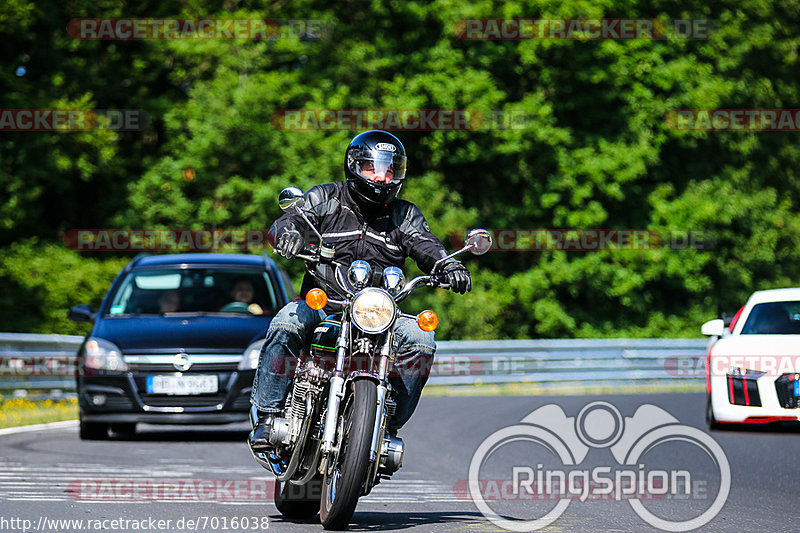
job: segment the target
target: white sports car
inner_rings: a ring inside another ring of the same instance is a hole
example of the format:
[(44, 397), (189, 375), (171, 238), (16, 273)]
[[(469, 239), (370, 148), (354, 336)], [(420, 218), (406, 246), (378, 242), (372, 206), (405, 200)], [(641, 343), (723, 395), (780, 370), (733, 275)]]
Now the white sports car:
[(756, 291), (734, 317), (728, 328), (721, 318), (704, 323), (700, 332), (712, 337), (706, 361), (706, 380), (708, 395), (706, 418), (710, 428), (719, 428), (722, 424), (745, 423), (797, 422), (800, 411), (800, 288)]

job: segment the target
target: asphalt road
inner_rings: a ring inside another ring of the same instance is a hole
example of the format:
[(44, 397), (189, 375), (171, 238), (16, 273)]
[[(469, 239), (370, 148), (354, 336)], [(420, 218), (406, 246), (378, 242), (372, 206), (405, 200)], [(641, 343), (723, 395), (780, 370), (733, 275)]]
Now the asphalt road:
[[(572, 396), (423, 398), (417, 413), (401, 433), (407, 447), (403, 469), (360, 501), (350, 529), (354, 531), (505, 531), (484, 517), (466, 491), (470, 464), (481, 443), (497, 431), (516, 424), (533, 410), (550, 405), (541, 425), (560, 438), (555, 440), (539, 431), (537, 440), (510, 440), (487, 455), (479, 474), (489, 510), (511, 519), (538, 520), (557, 507), (558, 499), (526, 500), (524, 482), (515, 495), (512, 473), (516, 467), (518, 480), (543, 471), (589, 472), (610, 478), (618, 472), (665, 472), (689, 483), (671, 485), (668, 495), (653, 495), (667, 488), (657, 480), (641, 505), (656, 518), (677, 523), (700, 517), (713, 506), (725, 477), (713, 453), (723, 452), (730, 469), (730, 489), (719, 512), (700, 531), (799, 531), (800, 431), (774, 428), (707, 433), (703, 419), (705, 401), (704, 394), (615, 395), (611, 396)], [(318, 522), (283, 520), (271, 502), (270, 475), (253, 460), (245, 444), (246, 426), (199, 427), (143, 426), (134, 438), (81, 443), (76, 426), (0, 436), (0, 531), (224, 531), (257, 531), (268, 525), (269, 531), (323, 531)], [(589, 477), (591, 483), (561, 486), (588, 493), (583, 502), (577, 494), (544, 531), (654, 531), (659, 530), (635, 512), (623, 482), (613, 484), (623, 497), (601, 494), (609, 484)], [(613, 427), (625, 430), (643, 424), (667, 424), (657, 445), (646, 447), (632, 467), (621, 466), (609, 444), (617, 437)], [(559, 443), (567, 442), (574, 420), (558, 424), (558, 409), (582, 420), (583, 452), (573, 447), (573, 464), (566, 466)], [(625, 419), (620, 426), (606, 406), (579, 414), (585, 406), (599, 400), (611, 403)], [(643, 403), (657, 406), (675, 417), (670, 423), (660, 411), (649, 407), (630, 419)], [(706, 442), (708, 451), (687, 441)], [(689, 496), (682, 490), (691, 485)]]

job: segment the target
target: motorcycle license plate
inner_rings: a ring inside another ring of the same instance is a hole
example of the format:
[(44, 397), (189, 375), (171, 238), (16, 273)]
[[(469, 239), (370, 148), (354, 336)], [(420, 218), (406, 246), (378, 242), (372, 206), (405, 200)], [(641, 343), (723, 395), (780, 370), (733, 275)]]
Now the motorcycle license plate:
[(800, 397), (800, 381), (795, 381), (794, 384), (794, 396), (799, 397)]
[(148, 393), (156, 394), (179, 395), (191, 395), (213, 393), (218, 392), (218, 375), (199, 375), (185, 376), (163, 375), (147, 376), (146, 388)]

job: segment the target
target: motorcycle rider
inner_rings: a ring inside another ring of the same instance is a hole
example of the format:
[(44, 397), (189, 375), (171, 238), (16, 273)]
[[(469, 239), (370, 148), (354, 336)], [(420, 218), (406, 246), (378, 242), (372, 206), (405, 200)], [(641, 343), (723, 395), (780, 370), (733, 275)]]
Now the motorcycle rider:
[[(357, 259), (366, 260), (378, 274), (387, 266), (403, 267), (406, 257), (411, 257), (423, 272), (429, 273), (437, 260), (448, 255), (443, 245), (432, 233), (422, 213), (415, 204), (396, 198), (406, 175), (406, 152), (400, 140), (388, 132), (373, 130), (356, 135), (346, 149), (344, 165), (345, 180), (315, 186), (307, 192), (303, 211), (325, 240), (335, 246), (335, 260), (346, 265)], [(315, 328), (327, 312), (311, 310), (302, 298), (289, 303), (275, 315), (268, 330), (255, 375), (251, 398), (259, 417), (251, 442), (254, 449), (267, 450), (273, 417), (282, 411), (291, 383), (291, 367), (304, 347), (308, 347)], [(392, 435), (408, 420), (415, 409), (429, 373), (435, 350), (434, 333), (422, 331), (413, 319), (399, 317), (394, 327), (395, 341), (397, 348), (396, 371), (389, 379), (397, 406), (395, 414), (387, 425)], [(286, 213), (271, 225), (269, 241), (282, 256), (289, 258), (299, 253), (313, 236), (302, 217), (295, 213)], [(323, 285), (307, 272), (303, 280), (301, 298), (312, 288), (319, 287), (335, 300), (344, 298), (334, 278), (334, 269), (320, 264), (316, 272), (328, 282)], [(463, 293), (471, 291), (471, 274), (458, 260), (449, 259), (442, 270), (453, 292)]]

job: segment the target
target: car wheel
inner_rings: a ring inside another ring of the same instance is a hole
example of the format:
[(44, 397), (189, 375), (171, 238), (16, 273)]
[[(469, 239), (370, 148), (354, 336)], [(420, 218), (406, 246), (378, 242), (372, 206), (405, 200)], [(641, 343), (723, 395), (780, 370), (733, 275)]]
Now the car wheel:
[(103, 440), (108, 438), (108, 426), (106, 423), (88, 422), (81, 419), (79, 426), (79, 434), (81, 440)]
[(117, 435), (129, 438), (134, 436), (136, 431), (136, 423), (111, 423), (110, 426), (111, 431)]
[(720, 424), (716, 420), (714, 416), (713, 411), (711, 399), (710, 395), (707, 396), (706, 421), (706, 422), (710, 430), (720, 430)]

